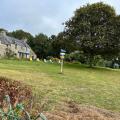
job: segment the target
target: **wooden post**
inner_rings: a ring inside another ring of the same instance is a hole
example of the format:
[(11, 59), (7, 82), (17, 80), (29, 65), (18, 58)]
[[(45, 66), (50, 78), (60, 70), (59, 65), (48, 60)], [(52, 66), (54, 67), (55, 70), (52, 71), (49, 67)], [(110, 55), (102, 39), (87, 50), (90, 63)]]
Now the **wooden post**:
[(61, 59), (61, 73), (63, 73), (63, 59)]

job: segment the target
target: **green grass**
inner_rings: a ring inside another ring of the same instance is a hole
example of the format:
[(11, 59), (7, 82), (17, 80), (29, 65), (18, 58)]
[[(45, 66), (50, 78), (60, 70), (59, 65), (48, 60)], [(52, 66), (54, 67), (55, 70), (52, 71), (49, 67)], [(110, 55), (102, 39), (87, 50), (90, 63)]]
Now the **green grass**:
[(54, 109), (55, 105), (62, 101), (71, 100), (76, 102), (76, 103), (88, 105), (93, 105), (98, 107), (107, 109), (120, 112), (120, 72), (119, 70), (115, 70), (102, 68), (88, 68), (85, 66), (77, 64), (65, 64), (64, 69), (64, 74), (59, 74), (60, 70), (60, 66), (56, 64), (45, 63), (41, 62), (20, 61), (14, 60), (0, 60), (0, 76), (4, 76), (12, 79), (21, 81), (25, 83), (26, 84), (31, 85), (33, 92), (37, 97), (35, 98), (41, 103), (39, 104), (44, 104), (45, 102), (45, 108), (46, 110), (50, 109)]

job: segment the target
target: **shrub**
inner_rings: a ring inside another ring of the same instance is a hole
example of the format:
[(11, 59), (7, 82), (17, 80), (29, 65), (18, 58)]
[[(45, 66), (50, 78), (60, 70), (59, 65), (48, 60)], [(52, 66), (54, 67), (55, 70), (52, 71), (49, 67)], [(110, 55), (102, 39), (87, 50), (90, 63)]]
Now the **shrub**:
[(84, 56), (82, 51), (77, 52), (79, 51), (77, 51), (69, 54), (67, 54), (65, 56), (65, 61), (71, 62), (76, 61), (82, 63), (86, 63), (86, 57)]
[(58, 63), (60, 60), (59, 58), (52, 58), (51, 60), (54, 62)]
[[(33, 95), (32, 95), (31, 89), (27, 86), (22, 83), (21, 83), (17, 81), (13, 81), (13, 80), (4, 77), (0, 77), (0, 120), (1, 118), (6, 118), (2, 120), (13, 120), (13, 118), (14, 118), (14, 120), (33, 120), (34, 117), (34, 120), (37, 120), (35, 118), (38, 118), (38, 117), (41, 118), (42, 120), (46, 120), (46, 119), (43, 114), (39, 114), (37, 115), (38, 111), (37, 109), (35, 110), (34, 106), (36, 103), (33, 103)], [(7, 96), (6, 98), (7, 98), (7, 100), (5, 100), (5, 96)], [(17, 118), (20, 118), (20, 119), (17, 119)], [(38, 105), (37, 107), (39, 107)], [(16, 119), (14, 117), (16, 117)], [(8, 101), (6, 102), (6, 101)], [(9, 103), (7, 104), (7, 103)], [(23, 103), (21, 104), (21, 103)], [(26, 106), (24, 107), (24, 106)], [(26, 111), (26, 110), (28, 110)], [(27, 112), (27, 111), (29, 111)], [(30, 112), (28, 113), (28, 112)], [(28, 117), (26, 118), (26, 117)], [(35, 106), (36, 107), (36, 106)], [(34, 112), (33, 111), (34, 111)], [(37, 115), (37, 116), (36, 115)], [(42, 117), (43, 117), (43, 118)], [(29, 118), (29, 119), (28, 119)], [(43, 119), (44, 118), (44, 119)]]
[(4, 103), (6, 104), (5, 108), (0, 108), (0, 119), (5, 120), (38, 120), (36, 119), (43, 120), (47, 120), (47, 118), (41, 113), (40, 113), (37, 115), (32, 115), (28, 112), (26, 111), (23, 105), (24, 104), (18, 103), (20, 104), (16, 104), (16, 106), (12, 106), (11, 101), (9, 95), (6, 95), (4, 100), (5, 102)]
[(4, 77), (0, 77), (0, 95), (1, 93), (0, 98), (0, 105), (2, 108), (4, 97), (5, 95), (9, 95), (11, 100), (11, 104), (14, 105), (15, 105), (20, 102), (27, 104), (29, 101), (30, 103), (31, 97), (32, 99), (32, 94), (31, 89), (27, 86), (26, 86), (23, 84), (17, 81), (15, 81), (8, 79)]

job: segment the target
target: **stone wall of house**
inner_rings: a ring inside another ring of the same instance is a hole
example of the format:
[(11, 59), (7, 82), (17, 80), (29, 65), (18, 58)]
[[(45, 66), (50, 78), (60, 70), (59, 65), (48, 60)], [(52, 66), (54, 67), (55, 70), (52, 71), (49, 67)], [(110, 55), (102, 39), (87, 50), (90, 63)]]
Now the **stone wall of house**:
[(37, 57), (35, 53), (34, 54), (33, 50), (30, 50), (30, 57), (33, 57), (31, 58), (36, 59)]
[[(26, 58), (30, 58), (31, 57), (35, 59), (37, 57), (35, 53), (33, 52), (31, 48), (27, 47), (23, 46), (25, 45), (21, 46), (17, 44), (5, 45), (7, 44), (2, 44), (0, 40), (0, 57), (5, 57), (6, 55), (6, 49), (10, 49), (11, 51), (15, 53), (16, 57), (19, 58), (20, 57), (20, 53), (23, 53), (23, 55), (22, 57)], [(0, 36), (6, 37), (6, 35), (5, 31), (1, 32), (0, 31)], [(31, 53), (28, 55), (24, 54), (25, 53)], [(25, 42), (27, 41), (25, 40), (24, 40)]]
[(0, 57), (4, 57), (6, 55), (6, 51), (7, 45), (3, 44), (2, 45), (0, 40)]
[(17, 55), (18, 52), (16, 48), (15, 44), (11, 44), (10, 49)]
[[(19, 56), (19, 52), (26, 53), (27, 48), (25, 47), (20, 46), (15, 44), (11, 44), (11, 50), (15, 52), (13, 53), (15, 53), (17, 58), (21, 57)], [(26, 54), (25, 56), (22, 57), (26, 58)]]
[(1, 58), (6, 56), (6, 49), (8, 48), (9, 49), (15, 53), (17, 58), (21, 57), (19, 56), (19, 52), (27, 53), (26, 52), (27, 50), (30, 54), (26, 56), (26, 55), (22, 57), (27, 58), (33, 57), (31, 58), (36, 59), (37, 56), (36, 55), (31, 49), (27, 47), (23, 47), (18, 45), (17, 46), (14, 44), (9, 45), (1, 44), (1, 40), (0, 42), (0, 56)]

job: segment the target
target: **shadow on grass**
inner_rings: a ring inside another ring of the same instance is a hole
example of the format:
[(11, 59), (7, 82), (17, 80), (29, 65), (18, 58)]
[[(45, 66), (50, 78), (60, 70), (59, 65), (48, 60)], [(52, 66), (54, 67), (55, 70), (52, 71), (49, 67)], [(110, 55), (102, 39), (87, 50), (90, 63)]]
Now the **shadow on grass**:
[(105, 67), (101, 67), (97, 66), (89, 67), (89, 65), (82, 64), (78, 63), (77, 64), (73, 63), (65, 63), (64, 67), (65, 66), (67, 68), (79, 69), (86, 70), (98, 71), (103, 72), (107, 72), (111, 71), (116, 72), (120, 72), (119, 69), (114, 69)]

